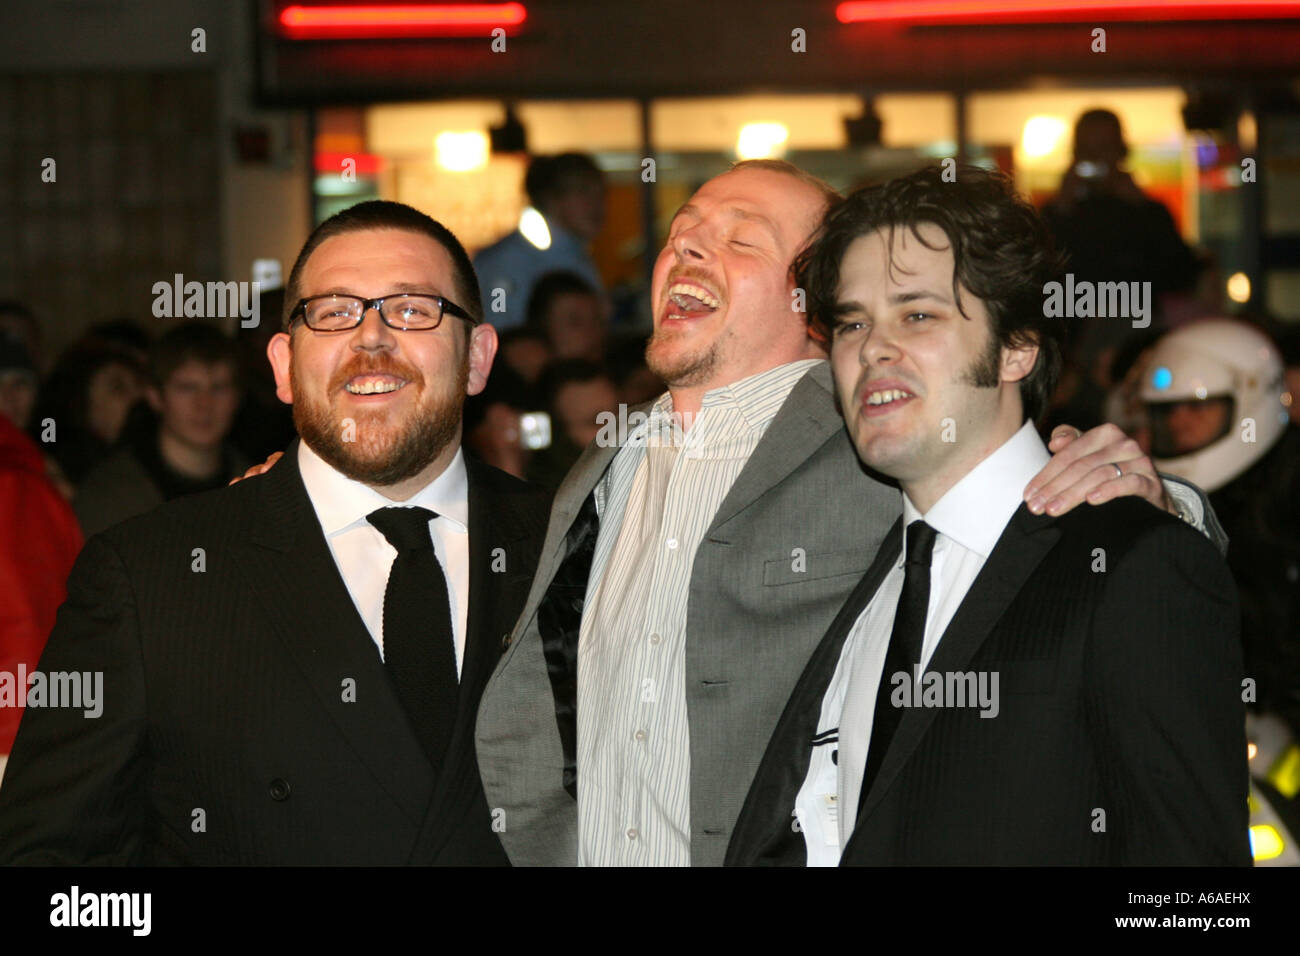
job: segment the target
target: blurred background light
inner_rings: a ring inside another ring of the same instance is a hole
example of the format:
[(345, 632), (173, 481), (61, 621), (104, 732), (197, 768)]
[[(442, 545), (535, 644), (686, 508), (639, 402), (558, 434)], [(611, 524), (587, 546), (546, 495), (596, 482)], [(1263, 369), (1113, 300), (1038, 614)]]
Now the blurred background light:
[(1247, 303), (1251, 296), (1251, 285), (1249, 277), (1243, 272), (1235, 272), (1226, 281), (1226, 291), (1229, 299), (1237, 303)]
[(1056, 151), (1066, 139), (1070, 128), (1064, 118), (1048, 115), (1037, 115), (1029, 118), (1024, 125), (1021, 146), (1026, 156), (1033, 158), (1046, 156)]
[(523, 210), (519, 224), (519, 232), (533, 245), (539, 249), (548, 249), (551, 244), (551, 235), (545, 219), (538, 210), (530, 206)]
[(446, 170), (456, 172), (467, 172), (486, 166), (489, 158), (489, 141), (485, 133), (476, 131), (460, 132), (447, 131), (438, 134), (435, 140), (436, 159), (438, 166)]
[(741, 129), (738, 137), (736, 149), (737, 155), (741, 160), (779, 157), (784, 151), (784, 146), (789, 137), (789, 130), (784, 124), (772, 122), (757, 122), (745, 124)]

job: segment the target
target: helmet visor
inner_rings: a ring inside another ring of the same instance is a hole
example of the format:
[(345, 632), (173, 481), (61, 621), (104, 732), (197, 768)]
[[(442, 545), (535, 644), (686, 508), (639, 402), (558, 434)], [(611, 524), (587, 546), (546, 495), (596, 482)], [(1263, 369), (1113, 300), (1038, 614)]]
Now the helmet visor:
[(1151, 432), (1151, 453), (1153, 458), (1164, 460), (1176, 459), (1202, 450), (1223, 438), (1233, 426), (1235, 400), (1230, 396), (1214, 396), (1208, 398), (1146, 404)]

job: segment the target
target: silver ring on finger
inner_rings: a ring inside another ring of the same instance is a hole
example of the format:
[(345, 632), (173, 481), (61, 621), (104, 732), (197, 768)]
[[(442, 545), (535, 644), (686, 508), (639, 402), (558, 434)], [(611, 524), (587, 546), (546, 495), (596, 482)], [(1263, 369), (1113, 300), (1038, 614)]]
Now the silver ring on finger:
[(1125, 476), (1119, 464), (1112, 462), (1112, 466), (1116, 469), (1116, 479), (1121, 478)]

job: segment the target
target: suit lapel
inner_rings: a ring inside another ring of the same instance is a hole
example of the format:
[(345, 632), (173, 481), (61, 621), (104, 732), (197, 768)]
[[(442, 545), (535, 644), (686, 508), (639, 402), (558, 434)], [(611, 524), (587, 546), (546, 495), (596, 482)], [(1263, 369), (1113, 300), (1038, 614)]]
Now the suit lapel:
[(830, 437), (846, 427), (835, 409), (831, 392), (829, 365), (822, 363), (812, 368), (797, 382), (743, 468), (718, 510), (709, 531), (720, 527), (797, 469)]
[(469, 600), (464, 656), (462, 664), (457, 722), (412, 861), (436, 860), (443, 846), (455, 835), (453, 827), (464, 824), (466, 806), (480, 783), (474, 749), (474, 725), (482, 689), (503, 651), (502, 638), (514, 623), (512, 611), (521, 607), (532, 577), (529, 555), (537, 551), (536, 539), (541, 533), (541, 515), (526, 510), (525, 497), (495, 493), (488, 467), (467, 454), (469, 529)]
[[(599, 438), (590, 444), (571, 468), (555, 494), (543, 545), (524, 609), (516, 622), (520, 628), (526, 627), (545, 598), (552, 580), (570, 549), (570, 533), (582, 508), (622, 447), (614, 443), (598, 444)], [(512, 633), (508, 646), (499, 664), (499, 671), (508, 668), (519, 645), (519, 633)], [(651, 402), (633, 408), (629, 413), (649, 409)]]
[[(504, 648), (503, 638), (515, 622), (508, 612), (522, 605), (522, 599), (532, 580), (530, 563), (523, 558), (524, 544), (540, 532), (538, 515), (521, 513), (519, 503), (508, 496), (492, 494), (484, 470), (487, 466), (467, 455), (468, 484), (470, 569), (466, 643), (461, 685), (476, 688), (474, 698), (499, 658)], [(471, 695), (461, 694), (461, 717), (473, 720), (477, 702)]]
[[(1011, 519), (940, 640), (925, 670), (943, 673), (964, 671), (1007, 608), (1021, 591), (1026, 581), (1060, 538), (1061, 533), (1052, 516), (1033, 516), (1022, 503)], [(937, 708), (911, 707), (904, 714), (871, 791), (866, 797), (858, 817), (859, 825), (866, 820), (915, 751), (936, 716)]]
[(738, 819), (728, 849), (725, 865), (750, 865), (766, 863), (801, 865), (806, 859), (802, 837), (792, 832), (789, 815), (808, 771), (810, 756), (810, 743), (817, 731), (823, 699), (837, 668), (845, 640), (902, 553), (902, 518), (888, 531), (871, 567), (853, 590), (810, 659), (774, 731)]
[(574, 464), (557, 490), (551, 513), (547, 540), (557, 545), (554, 550), (561, 558), (565, 550), (564, 546), (568, 533), (587, 498), (591, 495), (622, 446), (602, 446), (592, 442)]
[[(338, 570), (299, 474), (296, 440), (266, 476), (257, 479), (261, 511), (244, 562), (248, 576), (248, 591), (260, 605), (263, 616), (304, 677), (323, 708), (364, 765), (416, 826), (423, 818), (434, 781), (433, 772), (392, 689), (376, 647), (358, 613)], [(345, 700), (345, 681), (355, 681), (355, 700)]]

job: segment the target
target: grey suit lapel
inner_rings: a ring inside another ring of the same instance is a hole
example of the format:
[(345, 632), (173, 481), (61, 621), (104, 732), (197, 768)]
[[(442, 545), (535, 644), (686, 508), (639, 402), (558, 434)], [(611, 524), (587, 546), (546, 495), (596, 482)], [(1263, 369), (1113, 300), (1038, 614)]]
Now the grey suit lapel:
[(552, 508), (548, 533), (548, 541), (555, 537), (562, 539), (572, 524), (583, 504), (609, 467), (621, 446), (604, 447), (593, 441), (576, 461), (557, 490)]
[(497, 667), (497, 674), (505, 669), (520, 643), (521, 629), (526, 628), (538, 609), (567, 551), (567, 537), (582, 506), (603, 476), (621, 447), (617, 445), (601, 445), (593, 441), (574, 464), (557, 490), (552, 505), (546, 534), (525, 606), (511, 633), (509, 644)]
[[(555, 567), (545, 565), (548, 559), (556, 560), (557, 553), (562, 558), (563, 543), (584, 502), (592, 493), (623, 445), (616, 442), (602, 442), (600, 435), (586, 447), (555, 493), (542, 558), (542, 568), (553, 572)], [(628, 409), (627, 417), (648, 415), (655, 401), (648, 401)], [(549, 575), (538, 574), (538, 580), (549, 580)]]
[[(715, 528), (736, 515), (770, 488), (793, 472), (830, 437), (845, 427), (835, 407), (829, 365), (821, 363), (812, 368), (797, 382), (720, 506), (711, 527)], [(602, 447), (593, 442), (573, 466), (556, 493), (542, 559), (537, 581), (548, 581), (556, 563), (563, 555), (564, 538), (587, 497), (591, 494), (622, 446)], [(638, 412), (648, 413), (654, 403), (647, 402), (628, 410), (629, 417)], [(541, 597), (535, 586), (530, 602)]]
[(834, 406), (829, 364), (821, 363), (811, 368), (797, 383), (771, 423), (716, 513), (709, 531), (719, 528), (792, 473), (832, 436), (846, 427)]

